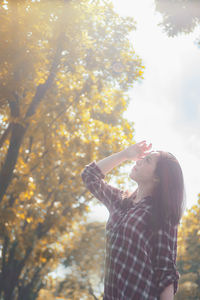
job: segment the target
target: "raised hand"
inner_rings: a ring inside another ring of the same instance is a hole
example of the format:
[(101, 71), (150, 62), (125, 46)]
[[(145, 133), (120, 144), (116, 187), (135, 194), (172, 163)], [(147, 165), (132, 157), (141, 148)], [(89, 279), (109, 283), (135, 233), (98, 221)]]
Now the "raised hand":
[(151, 152), (150, 150), (152, 146), (152, 143), (150, 143), (147, 147), (146, 140), (145, 140), (138, 143), (134, 144), (123, 150), (122, 150), (124, 157), (128, 160), (132, 160), (136, 161), (144, 157)]

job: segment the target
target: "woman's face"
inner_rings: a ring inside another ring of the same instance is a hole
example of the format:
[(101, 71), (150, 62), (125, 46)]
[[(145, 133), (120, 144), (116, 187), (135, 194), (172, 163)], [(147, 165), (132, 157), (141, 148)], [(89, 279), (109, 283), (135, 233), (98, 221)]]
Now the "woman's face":
[(131, 170), (129, 177), (138, 183), (143, 183), (152, 182), (152, 181), (154, 177), (154, 173), (158, 159), (160, 155), (160, 153), (156, 151), (153, 151), (142, 159), (138, 160), (134, 166)]

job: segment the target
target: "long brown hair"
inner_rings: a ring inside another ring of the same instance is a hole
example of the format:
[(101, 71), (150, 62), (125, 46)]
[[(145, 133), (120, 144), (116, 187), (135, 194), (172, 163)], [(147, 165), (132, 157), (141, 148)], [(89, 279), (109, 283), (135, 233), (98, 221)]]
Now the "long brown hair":
[(178, 161), (175, 156), (169, 152), (159, 151), (160, 155), (157, 162), (155, 170), (155, 174), (159, 179), (159, 181), (155, 187), (153, 191), (152, 200), (152, 217), (150, 221), (152, 228), (155, 230), (162, 228), (166, 223), (165, 221), (170, 221), (172, 225), (179, 225), (184, 212), (186, 200), (184, 180), (182, 170)]

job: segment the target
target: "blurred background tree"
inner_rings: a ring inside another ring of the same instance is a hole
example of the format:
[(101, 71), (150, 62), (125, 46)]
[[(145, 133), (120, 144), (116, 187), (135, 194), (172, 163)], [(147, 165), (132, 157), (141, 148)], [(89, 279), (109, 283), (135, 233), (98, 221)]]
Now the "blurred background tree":
[(200, 23), (200, 2), (197, 0), (178, 0), (180, 1), (174, 0), (155, 0), (155, 10), (162, 14), (163, 20), (159, 25), (163, 27), (168, 36), (173, 37), (179, 34), (184, 33), (186, 34), (192, 32)]
[[(141, 60), (135, 53), (129, 41), (129, 33), (136, 28), (133, 18), (122, 18), (114, 12), (112, 4), (108, 1), (58, 1), (7, 0), (1, 1), (0, 12), (1, 25), (0, 30), (0, 115), (0, 158), (1, 162), (0, 181), (0, 298), (4, 300), (35, 300), (41, 290), (48, 286), (49, 278), (48, 274), (55, 270), (63, 258), (68, 259), (67, 254), (76, 253), (76, 245), (72, 241), (81, 235), (92, 198), (81, 183), (80, 174), (85, 165), (92, 161), (119, 151), (133, 142), (134, 123), (129, 122), (123, 117), (130, 100), (127, 92), (136, 80), (141, 80), (144, 69)], [(118, 174), (119, 170), (115, 169), (112, 174)]]
[(105, 251), (105, 223), (95, 222), (91, 222), (87, 224), (77, 240), (75, 242), (73, 250), (67, 249), (66, 258), (63, 262), (64, 265), (67, 270), (69, 269), (69, 274), (67, 274), (65, 279), (58, 282), (55, 291), (54, 295), (58, 297), (66, 297), (66, 299), (78, 299), (79, 296), (82, 299), (100, 299), (100, 296), (103, 296), (104, 273)]
[(179, 271), (181, 275), (179, 282), (179, 288), (175, 300), (185, 300), (192, 299), (196, 300), (200, 299), (200, 195), (199, 193), (197, 205), (192, 206), (183, 217), (179, 228), (178, 237), (177, 265)]

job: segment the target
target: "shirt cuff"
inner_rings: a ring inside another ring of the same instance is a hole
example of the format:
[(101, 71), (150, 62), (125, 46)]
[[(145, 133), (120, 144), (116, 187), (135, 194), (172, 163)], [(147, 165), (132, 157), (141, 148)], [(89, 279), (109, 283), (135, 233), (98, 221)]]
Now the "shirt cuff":
[(159, 296), (164, 290), (164, 289), (173, 283), (174, 285), (174, 295), (177, 292), (178, 288), (178, 281), (180, 277), (180, 273), (176, 270), (176, 271), (172, 273), (170, 272), (165, 273), (163, 280), (161, 277), (158, 285), (158, 290)]
[(105, 176), (102, 172), (100, 168), (98, 166), (96, 162), (97, 161), (94, 161), (92, 162), (88, 165), (87, 165), (94, 174), (98, 176), (102, 179), (106, 178), (105, 177)]

